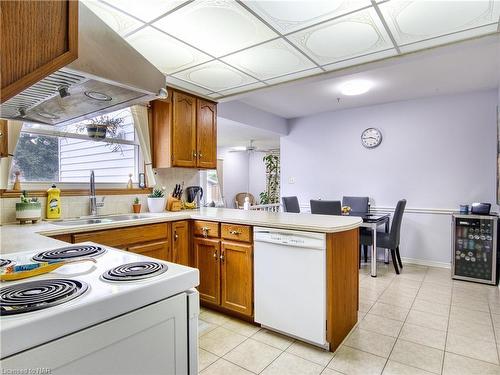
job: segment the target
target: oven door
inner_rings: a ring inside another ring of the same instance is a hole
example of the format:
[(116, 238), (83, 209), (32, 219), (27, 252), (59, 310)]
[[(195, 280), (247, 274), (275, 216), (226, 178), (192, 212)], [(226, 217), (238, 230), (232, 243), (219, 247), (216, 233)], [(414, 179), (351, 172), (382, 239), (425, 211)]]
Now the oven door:
[(188, 329), (187, 296), (185, 292), (177, 295), (67, 336), (3, 359), (1, 368), (5, 371), (27, 369), (39, 369), (37, 373), (64, 374), (100, 374), (104, 375), (119, 374), (188, 374)]

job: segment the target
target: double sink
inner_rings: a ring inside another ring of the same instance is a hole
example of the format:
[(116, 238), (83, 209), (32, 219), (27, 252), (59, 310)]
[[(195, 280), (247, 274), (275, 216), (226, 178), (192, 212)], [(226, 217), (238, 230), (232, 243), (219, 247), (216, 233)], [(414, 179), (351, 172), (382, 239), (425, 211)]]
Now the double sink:
[(65, 226), (74, 226), (90, 224), (101, 224), (140, 219), (150, 218), (154, 216), (152, 216), (145, 214), (127, 214), (123, 215), (107, 216), (89, 217), (85, 217), (76, 219), (67, 219), (63, 220), (51, 221), (51, 224)]

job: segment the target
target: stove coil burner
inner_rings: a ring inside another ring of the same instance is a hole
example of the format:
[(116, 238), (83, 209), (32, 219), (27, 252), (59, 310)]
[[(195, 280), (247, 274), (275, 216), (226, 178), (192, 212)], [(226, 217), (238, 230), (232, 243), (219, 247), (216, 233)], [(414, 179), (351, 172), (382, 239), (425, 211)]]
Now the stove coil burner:
[(4, 267), (12, 264), (13, 262), (11, 260), (5, 259), (0, 259), (0, 267)]
[(105, 280), (112, 281), (133, 281), (138, 280), (145, 279), (157, 276), (167, 271), (168, 267), (162, 263), (154, 262), (149, 262), (137, 262), (125, 264), (119, 266), (109, 270), (105, 272), (102, 276)]
[(39, 280), (21, 283), (6, 287), (0, 289), (0, 315), (11, 315), (24, 313), (44, 309), (64, 303), (74, 299), (78, 297), (88, 289), (88, 285), (80, 281), (69, 279), (48, 279), (44, 280)]
[(84, 257), (94, 257), (102, 254), (106, 251), (103, 247), (88, 245), (73, 245), (75, 246), (70, 246), (42, 252), (34, 256), (32, 260), (42, 262), (51, 261), (57, 261), (77, 258)]

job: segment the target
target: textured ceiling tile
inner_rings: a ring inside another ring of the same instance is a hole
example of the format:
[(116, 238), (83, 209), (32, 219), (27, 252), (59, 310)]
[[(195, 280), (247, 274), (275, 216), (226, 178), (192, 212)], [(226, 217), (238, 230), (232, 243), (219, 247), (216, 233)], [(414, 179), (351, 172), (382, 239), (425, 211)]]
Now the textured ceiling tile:
[(312, 68), (314, 69), (309, 69), (307, 70), (278, 77), (277, 77), (264, 81), (269, 84), (275, 84), (294, 80), (322, 73), (322, 70), (318, 68)]
[(136, 17), (145, 22), (149, 22), (154, 19), (171, 10), (185, 2), (185, 0), (110, 0), (105, 0), (103, 1), (127, 13)]
[(100, 18), (112, 29), (117, 33), (122, 36), (123, 36), (139, 28), (145, 24), (101, 2), (85, 0), (84, 4), (93, 12)]

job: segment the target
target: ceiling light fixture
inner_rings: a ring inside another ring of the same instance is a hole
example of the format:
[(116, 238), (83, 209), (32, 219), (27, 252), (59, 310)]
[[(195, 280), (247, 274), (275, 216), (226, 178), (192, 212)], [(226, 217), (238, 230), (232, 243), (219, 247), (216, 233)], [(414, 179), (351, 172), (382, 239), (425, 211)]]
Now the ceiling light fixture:
[(340, 92), (344, 95), (348, 96), (359, 95), (363, 94), (369, 91), (373, 86), (372, 82), (365, 80), (357, 79), (355, 80), (351, 80), (343, 83), (339, 86)]

